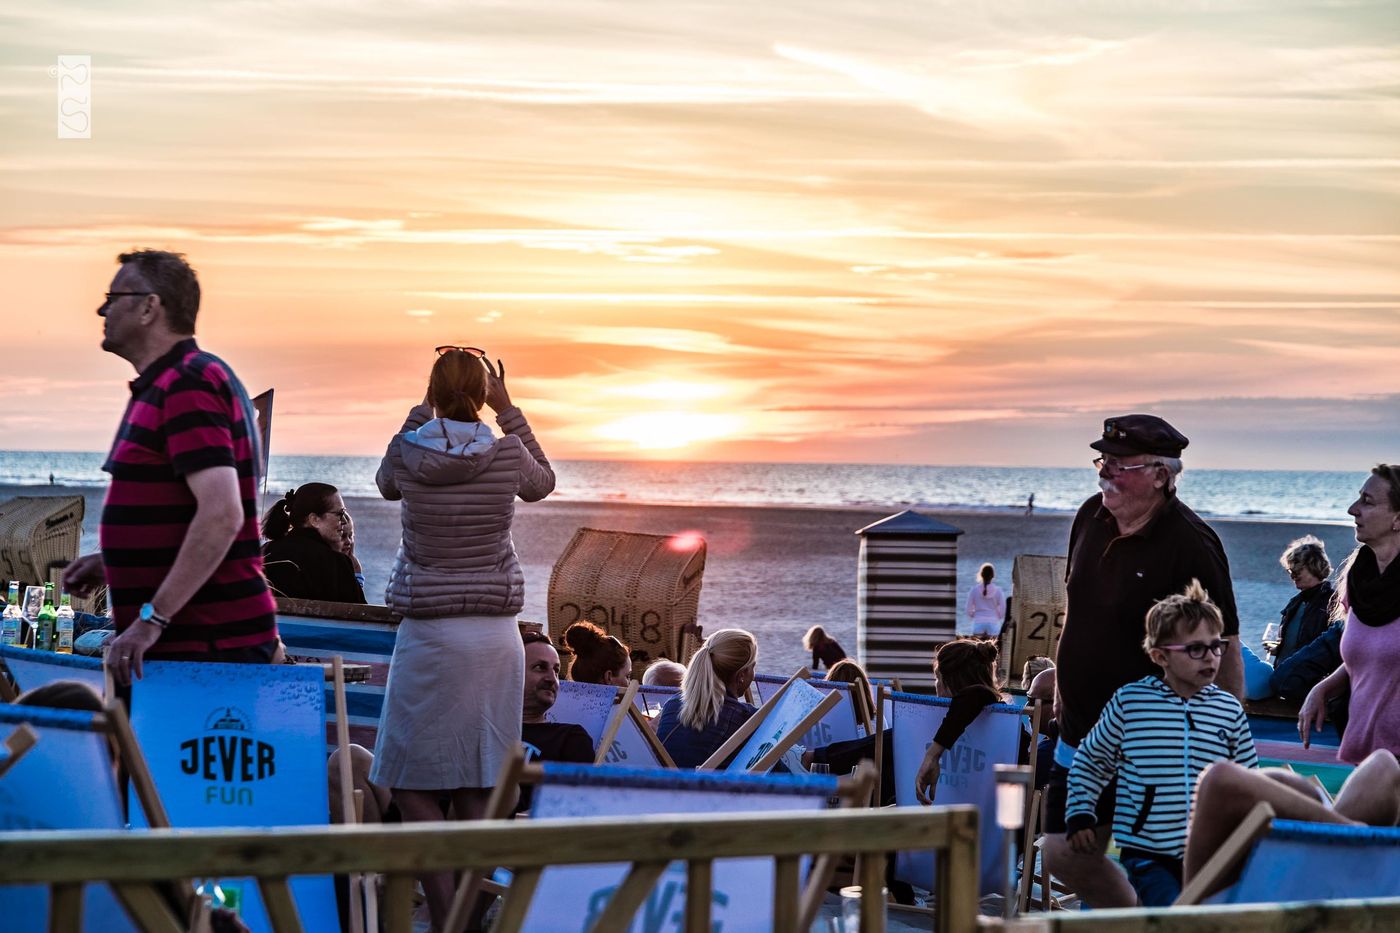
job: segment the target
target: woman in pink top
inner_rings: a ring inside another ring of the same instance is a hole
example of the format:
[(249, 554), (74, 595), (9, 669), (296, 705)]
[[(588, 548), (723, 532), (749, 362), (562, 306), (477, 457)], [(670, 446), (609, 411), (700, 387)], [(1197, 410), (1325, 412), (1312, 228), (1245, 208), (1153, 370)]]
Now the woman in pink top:
[(980, 581), (972, 587), (968, 594), (966, 605), (966, 612), (973, 625), (973, 636), (996, 638), (1000, 632), (1006, 609), (1006, 598), (1002, 589), (992, 581), (995, 574), (993, 566), (989, 563), (984, 563), (979, 569)]
[(1348, 512), (1354, 518), (1359, 545), (1340, 570), (1342, 584), (1338, 590), (1338, 604), (1347, 614), (1341, 644), (1342, 666), (1311, 690), (1299, 713), (1299, 731), (1306, 748), (1312, 729), (1320, 729), (1326, 717), (1326, 702), (1350, 685), (1350, 717), (1337, 757), (1354, 765), (1378, 748), (1400, 755), (1400, 559), (1400, 465), (1382, 464), (1374, 468)]

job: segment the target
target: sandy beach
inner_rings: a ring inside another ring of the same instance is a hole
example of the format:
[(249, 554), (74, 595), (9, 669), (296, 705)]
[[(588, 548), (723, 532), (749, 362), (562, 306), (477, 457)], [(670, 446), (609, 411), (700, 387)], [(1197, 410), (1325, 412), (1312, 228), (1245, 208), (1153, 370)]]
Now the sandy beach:
[[(550, 569), (576, 530), (585, 527), (660, 533), (700, 532), (708, 543), (708, 559), (700, 602), (700, 621), (709, 630), (737, 625), (750, 628), (759, 636), (764, 668), (785, 671), (809, 660), (799, 645), (802, 632), (811, 624), (823, 624), (854, 655), (856, 642), (856, 569), (860, 542), (854, 531), (895, 511), (725, 506), (701, 507), (559, 501), (519, 505), (513, 536), (528, 581), (524, 618), (544, 621)], [(1340, 561), (1354, 544), (1350, 525), (1222, 520), (1213, 523), (1228, 550), (1246, 643), (1257, 646), (1265, 624), (1274, 620), (1294, 590), (1276, 561), (1287, 541), (1309, 532), (1322, 537), (1335, 564)], [(1004, 585), (1009, 586), (1012, 560), (1017, 553), (1064, 554), (1070, 516), (941, 511), (935, 516), (965, 531), (959, 540), (959, 577), (969, 587), (981, 561), (992, 561)], [(352, 497), (346, 501), (355, 518), (358, 547), (371, 600), (380, 600), (399, 539), (398, 505), (376, 499)], [(97, 488), (0, 486), (0, 500), (15, 495), (82, 494), (87, 502), (83, 551), (94, 549), (103, 491)]]

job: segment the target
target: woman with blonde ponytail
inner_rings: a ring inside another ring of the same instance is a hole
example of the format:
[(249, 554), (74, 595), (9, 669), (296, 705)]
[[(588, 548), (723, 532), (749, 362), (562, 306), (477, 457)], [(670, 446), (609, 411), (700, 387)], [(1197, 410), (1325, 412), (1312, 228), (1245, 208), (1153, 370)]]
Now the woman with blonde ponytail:
[(657, 727), (657, 735), (678, 767), (694, 768), (701, 764), (754, 714), (756, 708), (740, 699), (752, 683), (757, 659), (757, 641), (751, 633), (738, 629), (724, 629), (711, 634), (692, 658), (683, 680), (680, 694), (664, 703)]

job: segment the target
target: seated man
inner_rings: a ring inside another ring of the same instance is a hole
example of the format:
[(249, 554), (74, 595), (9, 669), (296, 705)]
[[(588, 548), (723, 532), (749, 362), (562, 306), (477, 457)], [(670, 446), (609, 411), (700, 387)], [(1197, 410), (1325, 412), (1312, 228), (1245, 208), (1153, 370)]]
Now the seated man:
[[(595, 749), (591, 738), (581, 726), (571, 723), (554, 723), (546, 721), (546, 713), (557, 702), (561, 667), (559, 655), (547, 636), (538, 632), (525, 632), (525, 671), (522, 722), (522, 742), (527, 763), (539, 760), (593, 764), (595, 757)], [(523, 784), (515, 813), (528, 812), (531, 803), (533, 787)]]
[[(1373, 752), (1349, 775), (1334, 803), (1328, 805), (1309, 782), (1287, 769), (1246, 769), (1229, 762), (1218, 762), (1203, 772), (1198, 782), (1185, 854), (1184, 879), (1188, 884), (1258, 803), (1266, 802), (1275, 810), (1275, 818), (1325, 823), (1389, 827), (1400, 825), (1400, 767), (1394, 754), (1383, 749)], [(1204, 895), (1214, 894), (1235, 881), (1228, 875)]]

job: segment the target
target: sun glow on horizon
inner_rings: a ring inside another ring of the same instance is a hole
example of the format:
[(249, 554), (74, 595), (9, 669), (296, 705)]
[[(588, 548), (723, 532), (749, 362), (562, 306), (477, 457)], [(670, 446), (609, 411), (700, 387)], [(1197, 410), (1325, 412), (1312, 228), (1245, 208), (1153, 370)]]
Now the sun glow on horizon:
[(595, 431), (596, 436), (611, 441), (631, 444), (638, 450), (672, 450), (703, 442), (718, 440), (738, 435), (743, 426), (744, 419), (738, 415), (694, 412), (674, 410), (640, 413), (622, 418), (600, 425)]

